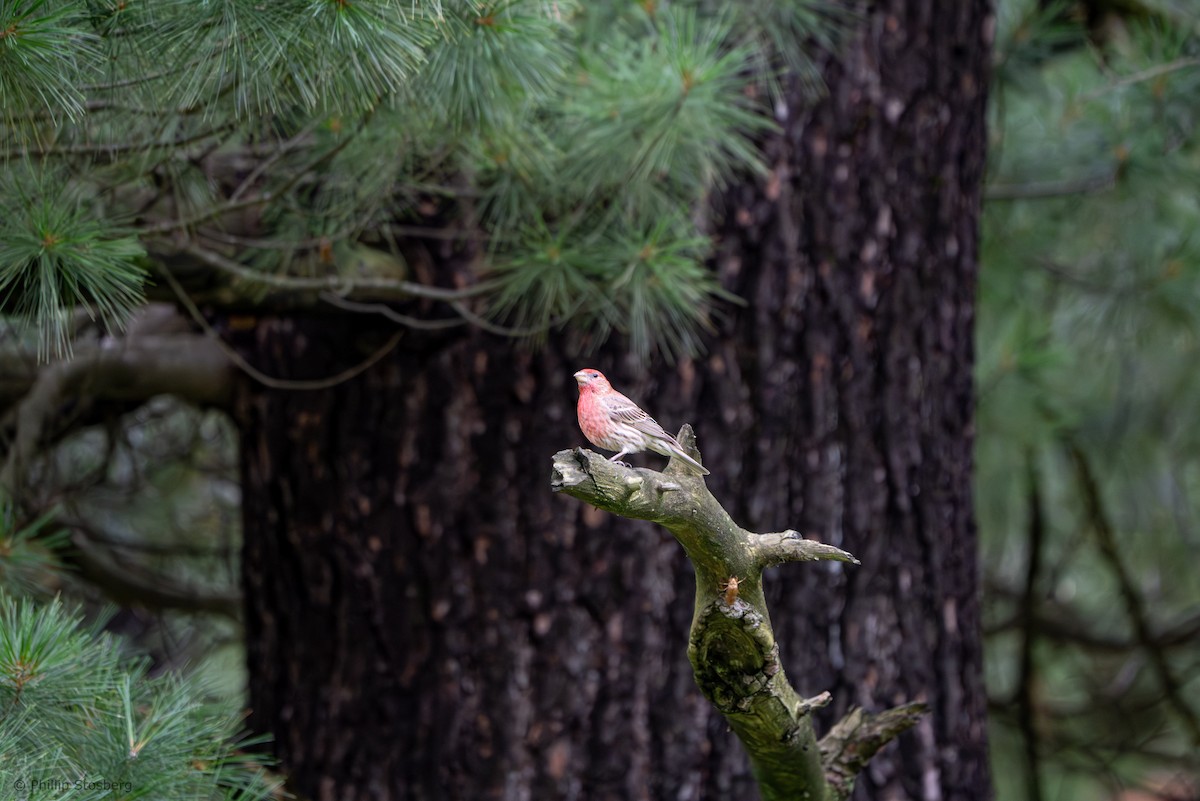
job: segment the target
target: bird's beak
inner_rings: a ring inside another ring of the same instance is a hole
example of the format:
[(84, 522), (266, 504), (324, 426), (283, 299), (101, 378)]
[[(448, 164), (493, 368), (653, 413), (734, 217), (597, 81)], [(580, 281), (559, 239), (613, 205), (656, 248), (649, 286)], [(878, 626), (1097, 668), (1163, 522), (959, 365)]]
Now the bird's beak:
[(586, 374), (585, 370), (580, 370), (574, 374), (574, 378), (575, 378), (578, 384), (583, 385), (588, 380)]

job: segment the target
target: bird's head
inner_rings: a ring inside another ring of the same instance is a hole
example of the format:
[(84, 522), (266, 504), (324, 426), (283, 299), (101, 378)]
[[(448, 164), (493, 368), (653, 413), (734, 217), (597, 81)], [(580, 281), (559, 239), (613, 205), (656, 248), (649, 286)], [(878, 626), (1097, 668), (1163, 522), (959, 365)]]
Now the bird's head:
[(574, 376), (578, 384), (581, 393), (587, 392), (604, 391), (611, 389), (609, 382), (600, 371), (590, 368), (586, 368), (575, 373)]

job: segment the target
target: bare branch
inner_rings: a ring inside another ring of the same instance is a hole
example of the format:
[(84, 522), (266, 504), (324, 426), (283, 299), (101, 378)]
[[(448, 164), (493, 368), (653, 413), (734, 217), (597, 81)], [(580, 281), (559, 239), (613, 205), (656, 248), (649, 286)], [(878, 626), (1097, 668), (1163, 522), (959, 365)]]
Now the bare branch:
[(754, 535), (752, 543), (757, 564), (763, 569), (788, 562), (802, 562), (826, 560), (845, 562), (857, 565), (861, 562), (851, 554), (834, 546), (806, 538), (797, 531), (789, 529), (785, 531)]
[(460, 327), (466, 324), (466, 319), (444, 319), (426, 320), (410, 316), (399, 312), (383, 303), (366, 303), (348, 300), (332, 292), (324, 291), (319, 296), (321, 300), (344, 310), (359, 313), (377, 314), (407, 327), (422, 330), (439, 330), (455, 327)]
[(216, 252), (191, 243), (182, 250), (221, 272), (232, 275), (252, 283), (294, 291), (329, 291), (344, 296), (357, 291), (370, 291), (374, 296), (389, 295), (397, 298), (416, 297), (442, 301), (455, 301), (470, 298), (490, 291), (493, 287), (487, 284), (478, 284), (462, 289), (450, 289), (389, 278), (367, 277), (346, 278), (341, 276), (315, 277), (288, 276), (268, 274), (245, 266)]
[[(1137, 648), (1139, 643), (1126, 637), (1095, 630), (1095, 626), (1082, 613), (1061, 602), (1043, 599), (1035, 610), (1036, 624), (1041, 636), (1103, 653), (1122, 654)], [(1200, 612), (1189, 612), (1173, 623), (1154, 627), (1150, 634), (1150, 642), (1157, 648), (1168, 649), (1192, 645), (1200, 634)], [(1018, 612), (985, 628), (985, 635), (991, 636), (1023, 625), (1022, 617)], [(985, 592), (1011, 600), (1019, 600), (1020, 592), (993, 580), (986, 583)]]
[(1200, 67), (1200, 58), (1184, 57), (1133, 73), (1118, 80), (1111, 84), (1085, 94), (1078, 98), (1077, 102), (1089, 102), (1106, 94), (1137, 83), (1153, 79), (1176, 71)]
[(876, 714), (869, 714), (856, 707), (834, 726), (818, 745), (826, 771), (826, 778), (836, 799), (849, 798), (857, 775), (880, 748), (911, 727), (929, 710), (925, 703), (912, 703)]
[(1090, 194), (1112, 189), (1116, 183), (1117, 171), (1109, 171), (1101, 174), (1066, 180), (1035, 182), (1024, 184), (989, 184), (984, 189), (984, 199), (993, 201), (1008, 200), (1052, 198), (1083, 194)]
[(109, 548), (156, 556), (210, 559), (228, 559), (233, 556), (231, 547), (224, 545), (199, 544), (182, 542), (162, 543), (150, 542), (119, 536), (101, 530), (94, 524), (75, 517), (57, 516), (54, 521), (56, 527), (75, 531), (87, 537), (90, 542)]
[(265, 386), (277, 389), (304, 391), (313, 391), (327, 389), (350, 380), (364, 372), (393, 350), (403, 336), (404, 330), (396, 331), (391, 338), (373, 353), (357, 364), (331, 376), (319, 379), (282, 379), (267, 375), (252, 365), (239, 353), (222, 339), (171, 273), (164, 268), (161, 273), (176, 294), (180, 302), (214, 345), (227, 357), (229, 361), (244, 373)]
[[(305, 143), (311, 139), (311, 135), (320, 125), (322, 121), (321, 117), (317, 116), (305, 126), (295, 136), (284, 142), (272, 153), (253, 168), (240, 183), (230, 196), (227, 202), (232, 203), (238, 202), (247, 189), (253, 185), (258, 179), (289, 153), (300, 148)], [(349, 140), (349, 136), (345, 141), (340, 143), (339, 151)]]
[(1042, 801), (1044, 795), (1041, 783), (1039, 733), (1036, 719), (1037, 707), (1034, 653), (1035, 645), (1040, 633), (1035, 612), (1037, 604), (1037, 592), (1043, 556), (1045, 529), (1041, 495), (1034, 457), (1027, 452), (1028, 528), (1028, 552), (1024, 590), (1021, 600), (1021, 613), (1023, 634), (1019, 660), (1017, 699), (1017, 719), (1024, 743), (1026, 766), (1026, 790), (1029, 801)]
[[(878, 748), (914, 723), (925, 707), (913, 704), (873, 716), (856, 713), (852, 721), (843, 721), (818, 748), (810, 712), (829, 703), (828, 692), (806, 699), (800, 697), (785, 677), (762, 589), (762, 568), (787, 561), (823, 559), (857, 562), (845, 551), (802, 538), (795, 530), (760, 535), (738, 527), (698, 476), (679, 459), (673, 457), (664, 473), (626, 467), (585, 449), (559, 451), (554, 458), (551, 488), (624, 517), (651, 520), (667, 528), (683, 546), (696, 574), (696, 597), (688, 653), (698, 687), (726, 719), (746, 748), (763, 801), (805, 798), (815, 801), (846, 798), (854, 776)], [(688, 454), (699, 458), (693, 431), (685, 424), (677, 438)]]
[(106, 143), (102, 142), (59, 144), (43, 146), (24, 146), (11, 148), (0, 155), (4, 160), (25, 159), (47, 156), (87, 155), (112, 157), (129, 153), (139, 153), (150, 150), (166, 148), (176, 150), (187, 145), (227, 133), (235, 127), (231, 124), (224, 124), (208, 130), (169, 141), (116, 142)]
[(797, 710), (798, 715), (807, 714), (814, 710), (823, 708), (829, 705), (832, 701), (832, 695), (829, 691), (825, 691), (813, 697), (801, 700)]

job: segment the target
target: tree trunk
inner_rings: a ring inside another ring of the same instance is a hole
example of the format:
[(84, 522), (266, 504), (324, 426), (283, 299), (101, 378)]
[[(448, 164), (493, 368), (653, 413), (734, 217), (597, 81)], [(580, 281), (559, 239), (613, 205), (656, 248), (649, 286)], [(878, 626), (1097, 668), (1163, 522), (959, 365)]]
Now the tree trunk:
[[(611, 348), (595, 358), (568, 357), (554, 349), (531, 355), (478, 333), (454, 339), (409, 338), (368, 372), (325, 390), (287, 393), (244, 381), (236, 411), (242, 433), (248, 654), (253, 728), (276, 733), (276, 749), (297, 791), (317, 799), (755, 799), (741, 747), (694, 685), (685, 653), (693, 592), (690, 566), (669, 534), (555, 497), (546, 488), (553, 453), (584, 442), (575, 424), (573, 372), (591, 362), (671, 430), (694, 423), (714, 494), (741, 525), (761, 532), (795, 527), (855, 553), (864, 564), (782, 567), (767, 576), (767, 596), (784, 660), (803, 694), (833, 691), (826, 726), (855, 704), (875, 710), (923, 699), (934, 710), (915, 730), (877, 756), (860, 780), (858, 798), (980, 799), (988, 796), (975, 537), (971, 501), (973, 315), (991, 20), (986, 2), (890, 0), (874, 7), (846, 56), (826, 69), (830, 97), (802, 114), (794, 101), (778, 135), (765, 144), (770, 176), (726, 192), (717, 266), (726, 285), (750, 303), (730, 310), (706, 359), (639, 374)], [(387, 337), (362, 319), (267, 318), (242, 337), (241, 349), (264, 373), (293, 378), (331, 375), (364, 358)], [(666, 461), (649, 454), (633, 463), (661, 468)]]
[[(828, 565), (796, 588), (785, 575), (768, 599), (788, 664), (803, 660), (819, 684), (801, 691), (832, 690), (835, 700), (826, 717), (834, 721), (851, 704), (875, 710), (903, 701), (926, 700), (934, 710), (900, 746), (874, 758), (859, 788), (863, 798), (979, 799), (989, 797), (975, 526), (972, 509), (973, 337), (980, 203), (986, 142), (985, 105), (993, 18), (988, 3), (945, 0), (892, 0), (878, 4), (849, 53), (824, 71), (830, 95), (816, 106), (780, 121), (784, 129), (766, 148), (771, 174), (760, 183), (728, 192), (718, 262), (727, 286), (750, 302), (708, 361), (716, 408), (742, 410), (723, 425), (736, 430), (717, 451), (702, 418), (697, 428), (705, 461), (736, 481), (739, 507), (728, 507), (751, 530), (793, 525), (859, 556), (862, 568)], [(788, 653), (787, 643), (827, 642), (825, 650)]]
[[(402, 348), (358, 378), (315, 393), (267, 390), (246, 381), (237, 408), (243, 455), (246, 616), (253, 729), (275, 733), (275, 749), (298, 792), (319, 799), (637, 799), (702, 797), (709, 723), (719, 718), (695, 690), (685, 652), (691, 604), (690, 570), (671, 539), (647, 524), (635, 527), (549, 493), (550, 456), (562, 445), (582, 442), (574, 420), (573, 366), (552, 353), (522, 354), (506, 343), (474, 338)], [(381, 332), (355, 332), (355, 321), (261, 319), (241, 346), (268, 375), (298, 379), (334, 374), (363, 358), (385, 338)]]

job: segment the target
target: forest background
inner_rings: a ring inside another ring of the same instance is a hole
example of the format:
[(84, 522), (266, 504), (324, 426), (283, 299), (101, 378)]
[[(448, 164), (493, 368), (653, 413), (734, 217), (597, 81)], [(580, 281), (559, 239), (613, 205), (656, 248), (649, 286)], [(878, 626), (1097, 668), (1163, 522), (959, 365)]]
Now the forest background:
[[(334, 676), (371, 698), (370, 669), (322, 660), (361, 640), (416, 673), (464, 659), (386, 710), (395, 726), (410, 718), (436, 749), (472, 753), (457, 768), (480, 788), (553, 787), (554, 796), (713, 797), (754, 793), (738, 744), (697, 698), (683, 659), (690, 576), (675, 545), (652, 527), (612, 521), (551, 497), (546, 476), (553, 451), (583, 443), (573, 421), (571, 372), (593, 359), (669, 428), (692, 421), (717, 494), (738, 518), (802, 528), (835, 542), (839, 525), (812, 496), (828, 490), (852, 514), (855, 482), (821, 484), (841, 423), (820, 437), (821, 414), (779, 386), (819, 385), (821, 304), (789, 352), (791, 278), (822, 265), (787, 263), (789, 241), (802, 253), (848, 210), (813, 188), (838, 178), (785, 168), (780, 142), (804, 142), (841, 109), (867, 46), (907, 32), (910, 52), (933, 31), (987, 83), (986, 171), (980, 184), (978, 279), (945, 281), (975, 301), (973, 348), (959, 349), (974, 380), (974, 415), (956, 441), (973, 448), (979, 577), (990, 770), (999, 799), (1200, 798), (1200, 610), (1196, 374), (1200, 264), (1200, 14), (1185, 1), (952, 3), (747, 3), (721, 13), (714, 4), (410, 3), (77, 3), (36, 0), (0, 4), (0, 107), (5, 155), (0, 223), (0, 405), (5, 495), (0, 567), (6, 602), (0, 648), (4, 692), (41, 710), (0, 719), (0, 784), (86, 774), (162, 798), (204, 793), (268, 797), (276, 774), (258, 769), (269, 752), (311, 797), (367, 797), (376, 771), (414, 788), (443, 786), (415, 745), (368, 768), (345, 755)], [(766, 586), (790, 666), (847, 704), (912, 698), (867, 698), (830, 643), (850, 577), (791, 567)], [(456, 696), (475, 679), (489, 691), (506, 685), (473, 664), (515, 618), (528, 633), (505, 673), (608, 677), (552, 690), (582, 694), (575, 731), (537, 734), (539, 709)], [(941, 797), (909, 771), (921, 730), (861, 782), (861, 798), (901, 786), (912, 797)], [(748, 455), (715, 429), (752, 433), (774, 425), (811, 431)], [(347, 588), (366, 553), (393, 560), (401, 586)], [(799, 231), (775, 230), (758, 213), (792, 190), (805, 210)], [(411, 549), (372, 539), (382, 504), (402, 509)], [(844, 152), (851, 176), (888, 168), (883, 146)], [(266, 749), (237, 739), (250, 693), (261, 699), (249, 727), (278, 737)], [(481, 492), (504, 499), (479, 514), (508, 521), (483, 535), (468, 511)], [(64, 712), (99, 697), (111, 704), (86, 725)], [(870, 295), (863, 272), (845, 272), (826, 285)], [(886, 532), (877, 535), (853, 551), (887, 563)], [(529, 734), (521, 755), (497, 745), (510, 724)], [(834, 610), (826, 623), (801, 624), (816, 599)], [(453, 707), (472, 714), (445, 731), (432, 719)], [(796, 470), (787, 492), (765, 478), (777, 467)], [(58, 683), (34, 681), (50, 653)], [(947, 112), (971, 120), (968, 92)], [(19, 797), (62, 798), (49, 783)], [(665, 679), (637, 678), (648, 659)], [(286, 735), (290, 719), (317, 733)]]

